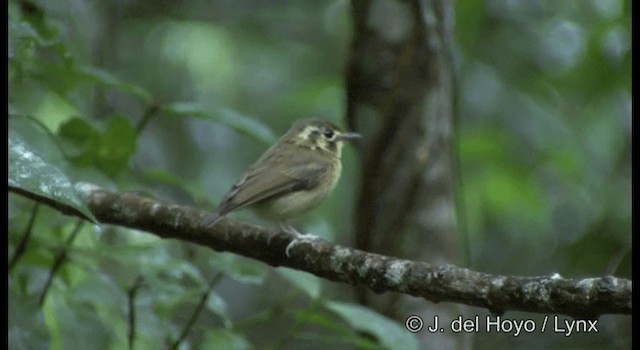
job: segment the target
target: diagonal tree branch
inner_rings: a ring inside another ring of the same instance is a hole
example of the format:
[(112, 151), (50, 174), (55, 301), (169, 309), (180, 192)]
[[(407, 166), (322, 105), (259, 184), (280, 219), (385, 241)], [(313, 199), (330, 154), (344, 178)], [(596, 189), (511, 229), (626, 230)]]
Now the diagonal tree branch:
[[(223, 219), (214, 227), (207, 229), (200, 226), (200, 222), (207, 213), (195, 208), (166, 203), (131, 193), (119, 193), (107, 191), (90, 184), (82, 183), (75, 186), (84, 196), (91, 211), (101, 223), (118, 225), (145, 231), (163, 237), (183, 240), (206, 246), (218, 251), (228, 251), (261, 261), (273, 266), (284, 266), (308, 272), (329, 280), (354, 285), (364, 285), (378, 293), (390, 291), (421, 297), (434, 302), (448, 301), (486, 308), (497, 314), (512, 310), (546, 313), (562, 314), (582, 318), (595, 318), (603, 314), (632, 314), (632, 282), (626, 279), (609, 276), (595, 278), (567, 279), (557, 274), (533, 277), (507, 276), (483, 273), (450, 265), (437, 266), (426, 263), (379, 255), (332, 244), (324, 240), (304, 241), (290, 249), (290, 257), (286, 257), (285, 250), (292, 238), (288, 235), (238, 221)], [(67, 211), (63, 206), (60, 211), (75, 215), (78, 211)], [(56, 203), (49, 200), (48, 204), (57, 208)]]

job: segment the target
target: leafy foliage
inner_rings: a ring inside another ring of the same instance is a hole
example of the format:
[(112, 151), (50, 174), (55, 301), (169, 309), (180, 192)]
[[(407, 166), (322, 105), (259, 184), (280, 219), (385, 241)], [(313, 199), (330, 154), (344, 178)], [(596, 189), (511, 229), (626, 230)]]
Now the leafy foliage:
[[(9, 186), (42, 201), (66, 205), (93, 219), (75, 192), (73, 182), (86, 181), (121, 190), (143, 191), (180, 203), (211, 207), (242, 169), (252, 162), (296, 117), (313, 113), (339, 122), (344, 103), (342, 76), (349, 41), (348, 3), (344, 1), (291, 3), (169, 2), (80, 2), (9, 0)], [(520, 274), (600, 275), (604, 273), (631, 276), (630, 143), (630, 1), (593, 1), (573, 2), (456, 1), (456, 39), (454, 55), (458, 94), (456, 135), (460, 161), (461, 220), (464, 265), (487, 271)], [(271, 269), (257, 262), (177, 242), (167, 242), (130, 229), (86, 224), (75, 226), (73, 220), (23, 197), (9, 195), (9, 285), (9, 348), (96, 349), (219, 348), (234, 349), (300, 347), (317, 344), (340, 348), (417, 348), (416, 339), (398, 323), (360, 306), (341, 301), (349, 294), (310, 275), (285, 269)], [(356, 181), (353, 150), (346, 149), (345, 174), (335, 194), (310, 217), (312, 231), (347, 232)], [(475, 348), (489, 348), (501, 343), (523, 347), (555, 347), (557, 339), (548, 335), (532, 344), (490, 334), (476, 336)], [(608, 348), (613, 334), (626, 346), (627, 324), (613, 320), (606, 334), (577, 339), (573, 344)], [(349, 237), (336, 237), (336, 242), (349, 242)]]
[(105, 130), (102, 133), (93, 128), (87, 121), (79, 118), (72, 118), (60, 126), (59, 133), (63, 140), (67, 140), (73, 144), (73, 150), (78, 153), (72, 156), (72, 163), (82, 166), (93, 167), (112, 177), (116, 175), (126, 168), (131, 155), (135, 152), (136, 133), (130, 119), (122, 115), (114, 115), (108, 119), (108, 123)]
[(11, 164), (8, 181), (9, 187), (23, 191), (39, 197), (44, 197), (75, 209), (87, 218), (95, 222), (96, 220), (88, 209), (80, 199), (71, 182), (62, 171), (53, 165), (43, 160), (40, 156), (35, 153), (18, 133), (12, 130), (9, 133), (9, 163)]

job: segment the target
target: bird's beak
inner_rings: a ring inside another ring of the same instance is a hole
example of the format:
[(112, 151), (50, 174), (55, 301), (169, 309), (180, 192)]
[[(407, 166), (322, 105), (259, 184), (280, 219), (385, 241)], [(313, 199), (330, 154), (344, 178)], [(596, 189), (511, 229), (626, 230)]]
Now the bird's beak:
[(341, 133), (338, 135), (337, 136), (337, 140), (340, 141), (355, 141), (361, 139), (361, 135), (357, 133), (349, 132), (345, 132), (347, 133)]

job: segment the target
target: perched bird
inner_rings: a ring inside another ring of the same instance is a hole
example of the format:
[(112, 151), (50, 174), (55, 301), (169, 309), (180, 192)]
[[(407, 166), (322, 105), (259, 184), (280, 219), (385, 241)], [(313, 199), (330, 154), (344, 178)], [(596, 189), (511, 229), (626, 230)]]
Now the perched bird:
[(203, 220), (203, 226), (211, 227), (229, 212), (248, 206), (254, 207), (262, 215), (278, 221), (282, 231), (297, 236), (285, 250), (289, 257), (289, 249), (300, 239), (315, 239), (301, 234), (286, 221), (298, 216), (320, 204), (335, 187), (342, 171), (341, 158), (343, 142), (357, 139), (361, 137), (358, 133), (342, 132), (332, 123), (318, 118), (308, 118), (296, 121), (287, 132), (252, 165), (244, 173), (233, 185), (223, 198), (217, 209)]

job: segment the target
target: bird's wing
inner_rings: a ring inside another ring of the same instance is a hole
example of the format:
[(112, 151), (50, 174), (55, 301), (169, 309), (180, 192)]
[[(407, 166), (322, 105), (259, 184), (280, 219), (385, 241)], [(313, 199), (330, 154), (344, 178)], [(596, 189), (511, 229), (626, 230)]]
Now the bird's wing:
[(233, 185), (229, 192), (224, 197), (219, 207), (216, 211), (219, 215), (223, 215), (230, 211), (256, 203), (274, 196), (280, 196), (289, 193), (309, 189), (315, 187), (330, 169), (330, 164), (326, 162), (311, 162), (307, 161), (288, 165), (284, 170), (278, 170), (277, 167), (259, 167), (251, 169)]

